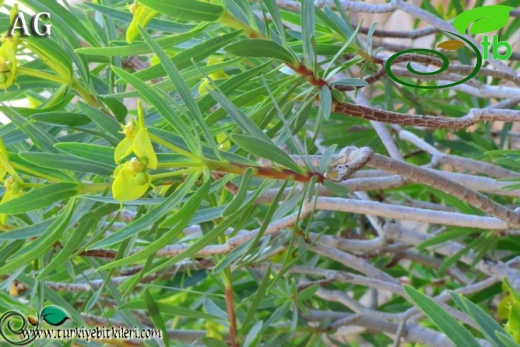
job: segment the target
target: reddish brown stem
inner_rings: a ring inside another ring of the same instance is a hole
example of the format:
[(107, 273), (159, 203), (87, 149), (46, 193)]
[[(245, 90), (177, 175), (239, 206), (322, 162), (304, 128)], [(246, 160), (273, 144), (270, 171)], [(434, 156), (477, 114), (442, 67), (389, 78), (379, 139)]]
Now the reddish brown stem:
[(323, 174), (319, 172), (308, 171), (304, 174), (301, 174), (289, 169), (286, 169), (271, 167), (251, 166), (237, 163), (222, 162), (210, 160), (206, 160), (205, 163), (210, 169), (210, 170), (230, 173), (243, 174), (248, 168), (252, 168), (254, 176), (274, 179), (287, 180), (287, 179), (299, 182), (310, 182), (315, 176), (318, 183), (323, 183), (325, 178)]
[(306, 66), (304, 64), (300, 63), (296, 66), (288, 63), (286, 63), (287, 66), (300, 75), (309, 81), (311, 84), (319, 89), (325, 85), (328, 86), (328, 85), (327, 81), (321, 78), (316, 76), (314, 72)]
[(433, 128), (462, 129), (475, 124), (476, 120), (468, 117), (460, 118), (451, 118), (431, 116), (419, 116), (381, 110), (371, 108), (349, 103), (333, 102), (333, 112), (341, 113), (363, 119), (395, 124), (419, 126)]
[(229, 330), (231, 347), (239, 347), (237, 340), (237, 327), (236, 316), (235, 312), (234, 305), (233, 291), (231, 286), (226, 285), (225, 288), (226, 307), (228, 316), (229, 326)]

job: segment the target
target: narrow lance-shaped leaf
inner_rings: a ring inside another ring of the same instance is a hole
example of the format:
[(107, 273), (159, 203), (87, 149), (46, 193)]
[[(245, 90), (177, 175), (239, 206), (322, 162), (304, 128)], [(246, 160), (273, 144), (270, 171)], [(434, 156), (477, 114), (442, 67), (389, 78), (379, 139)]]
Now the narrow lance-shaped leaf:
[(187, 85), (179, 71), (175, 65), (161, 48), (146, 32), (146, 31), (139, 27), (139, 31), (147, 43), (152, 49), (159, 59), (160, 61), (174, 85), (180, 96), (186, 105), (191, 114), (203, 131), (206, 137), (207, 142), (208, 142), (218, 155), (217, 146), (210, 130), (205, 121), (201, 111), (196, 101), (192, 95)]
[(106, 164), (112, 166), (114, 165), (114, 147), (109, 147), (86, 143), (66, 142), (58, 143), (54, 146), (62, 151), (79, 158), (82, 158), (93, 161), (94, 160), (100, 163)]
[(315, 39), (315, 28), (314, 1), (310, 0), (302, 0), (301, 7), (302, 34), (303, 45), (304, 59), (305, 64), (313, 70), (315, 65), (315, 50), (313, 46)]
[(428, 296), (409, 286), (404, 286), (403, 289), (413, 302), (435, 323), (457, 347), (479, 347), (480, 345), (470, 332), (462, 325), (450, 314), (445, 311), (441, 306)]
[[(171, 58), (172, 61), (179, 71), (180, 70), (193, 66), (193, 62), (198, 62), (210, 56), (235, 39), (241, 32), (239, 31), (235, 31), (230, 33), (214, 37), (179, 52)], [(165, 76), (166, 72), (164, 68), (161, 64), (157, 64), (135, 73), (134, 76), (142, 80), (151, 80)]]
[[(150, 53), (151, 49), (149, 45), (143, 42), (123, 46), (107, 47), (87, 47), (76, 49), (75, 52), (80, 54), (87, 55), (114, 56), (121, 56), (136, 55)], [(202, 33), (208, 24), (202, 24), (188, 32), (176, 35), (158, 38), (155, 42), (161, 47), (171, 47), (186, 41), (197, 36)]]
[(278, 44), (272, 41), (261, 39), (247, 39), (228, 45), (223, 49), (227, 52), (238, 56), (247, 57), (259, 57), (272, 58), (293, 64), (297, 62), (293, 55), (287, 50)]
[(325, 120), (329, 120), (332, 107), (332, 97), (331, 92), (328, 86), (327, 85), (323, 85), (320, 90), (320, 108)]
[(490, 341), (494, 342), (495, 346), (500, 347), (506, 347), (496, 335), (497, 332), (507, 334), (501, 325), (496, 322), (494, 318), (489, 315), (481, 308), (466, 298), (454, 292), (450, 292), (451, 297), (454, 302), (458, 305), (460, 309), (466, 312), (480, 327), (482, 332), (486, 337)]
[(207, 89), (208, 93), (222, 106), (239, 126), (250, 135), (262, 140), (266, 141), (270, 141), (269, 137), (250, 119), (245, 115), (222, 94), (220, 92), (209, 89)]
[(264, 141), (253, 137), (237, 134), (232, 135), (232, 140), (247, 151), (254, 154), (282, 165), (288, 168), (293, 170), (297, 173), (302, 174), (304, 173), (303, 169), (294, 162), (286, 153), (276, 146), (270, 142)]
[(55, 244), (66, 229), (70, 220), (75, 204), (74, 199), (71, 199), (62, 215), (55, 220), (44, 233), (44, 234), (28, 245), (20, 250), (9, 258), (7, 264), (0, 268), (0, 275), (11, 273), (20, 267), (21, 264), (28, 264), (42, 255), (50, 249)]
[(144, 294), (144, 301), (146, 305), (147, 310), (150, 316), (156, 327), (162, 331), (163, 341), (165, 346), (168, 347), (170, 346), (169, 339), (165, 324), (162, 318), (161, 313), (157, 305), (149, 291), (145, 289)]
[(224, 9), (222, 6), (213, 4), (206, 2), (192, 0), (188, 1), (184, 0), (139, 0), (140, 3), (157, 11), (172, 17), (186, 20), (201, 21), (216, 21), (224, 13)]
[(74, 183), (57, 183), (32, 190), (14, 199), (1, 204), (0, 205), (0, 214), (19, 214), (47, 207), (57, 201), (71, 197), (79, 193), (79, 185)]
[(244, 174), (241, 182), (239, 186), (239, 189), (232, 201), (227, 206), (222, 213), (223, 216), (227, 216), (231, 214), (238, 209), (246, 197), (248, 190), (249, 184), (252, 176), (252, 172), (253, 172), (252, 168), (248, 168)]

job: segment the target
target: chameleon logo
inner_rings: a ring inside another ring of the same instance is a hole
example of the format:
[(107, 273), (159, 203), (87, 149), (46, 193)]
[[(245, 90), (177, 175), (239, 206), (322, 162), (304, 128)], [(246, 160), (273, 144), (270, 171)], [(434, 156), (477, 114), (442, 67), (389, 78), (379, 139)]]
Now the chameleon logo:
[[(12, 345), (19, 346), (24, 346), (34, 341), (37, 336), (34, 332), (40, 328), (43, 321), (52, 326), (60, 326), (69, 318), (66, 312), (60, 307), (51, 305), (44, 308), (37, 317), (31, 316), (26, 317), (19, 312), (11, 310), (6, 312), (0, 316), (0, 336), (7, 342)], [(35, 328), (30, 329), (28, 323)]]
[[(447, 57), (440, 52), (430, 49), (421, 49), (421, 48), (405, 50), (392, 55), (387, 61), (385, 65), (385, 69), (389, 77), (396, 82), (403, 85), (415, 88), (426, 89), (438, 89), (451, 87), (465, 82), (476, 76), (482, 65), (483, 59), (488, 59), (490, 42), (487, 35), (481, 44), (484, 54), (484, 58), (481, 54), (478, 48), (471, 42), (462, 36), (456, 33), (445, 31), (446, 33), (455, 37), (454, 39), (443, 42), (437, 45), (437, 48), (448, 50), (456, 50), (462, 48), (466, 44), (472, 49), (475, 54), (477, 59), (475, 67), (468, 76), (459, 81), (440, 86), (432, 86), (416, 85), (400, 79), (391, 71), (391, 64), (399, 57), (408, 53), (427, 53), (434, 54), (442, 60), (443, 64), (438, 70), (430, 72), (417, 71), (408, 63), (407, 68), (411, 73), (421, 76), (436, 75), (441, 73), (449, 67), (449, 61)], [(469, 34), (480, 34), (494, 31), (502, 28), (508, 23), (510, 11), (514, 9), (513, 7), (501, 5), (491, 5), (476, 8), (459, 14), (454, 20), (453, 24), (455, 28), (460, 34), (464, 35), (469, 27)], [(492, 49), (493, 59), (506, 60), (510, 58), (512, 54), (512, 48), (510, 44), (504, 41), (499, 41), (498, 35), (493, 35), (492, 40)], [(499, 47), (505, 47), (506, 51), (503, 55), (498, 52)]]

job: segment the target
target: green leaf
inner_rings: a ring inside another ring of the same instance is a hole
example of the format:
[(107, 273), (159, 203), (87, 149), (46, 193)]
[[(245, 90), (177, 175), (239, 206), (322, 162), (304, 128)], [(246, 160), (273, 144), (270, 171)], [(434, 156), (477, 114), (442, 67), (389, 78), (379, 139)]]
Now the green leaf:
[(272, 58), (293, 64), (298, 62), (290, 52), (278, 44), (272, 41), (261, 39), (246, 39), (229, 45), (224, 48), (225, 51), (232, 54), (243, 57), (257, 57)]
[[(171, 315), (191, 318), (202, 319), (218, 319), (219, 317), (201, 312), (196, 311), (186, 308), (174, 305), (167, 303), (155, 302), (160, 312)], [(140, 300), (132, 301), (123, 304), (118, 307), (121, 310), (141, 310), (146, 308), (144, 301)]]
[(29, 264), (34, 260), (41, 256), (51, 248), (54, 246), (68, 226), (75, 204), (74, 199), (70, 199), (68, 204), (65, 210), (49, 227), (44, 233), (44, 234), (20, 250), (16, 253), (9, 257), (7, 264), (0, 268), (0, 275), (11, 273), (22, 266)]
[(289, 156), (289, 155), (270, 142), (264, 141), (254, 137), (244, 135), (234, 134), (231, 137), (233, 142), (237, 143), (242, 148), (251, 153), (282, 165), (300, 174), (305, 174), (304, 170), (293, 161)]
[(263, 321), (258, 321), (251, 329), (248, 333), (244, 342), (244, 347), (247, 347), (252, 346), (253, 343), (259, 339), (261, 335), (260, 332), (262, 328), (263, 324)]
[(26, 136), (32, 140), (36, 147), (51, 152), (56, 151), (53, 146), (56, 141), (54, 138), (19, 113), (17, 109), (10, 107), (6, 106), (0, 110), (5, 113), (11, 120)]
[[(448, 258), (444, 259), (442, 264), (438, 269), (439, 272), (443, 272), (453, 264), (455, 264), (460, 258), (466, 254), (471, 250), (475, 251), (481, 247), (489, 244), (489, 240), (487, 239), (486, 234), (482, 234), (472, 241), (454, 255)], [(472, 261), (478, 261), (476, 257)]]
[[(170, 59), (174, 63), (178, 70), (182, 70), (193, 66), (193, 62), (198, 62), (208, 57), (213, 54), (233, 40), (242, 32), (236, 31), (231, 33), (211, 38), (199, 44), (191, 46), (190, 48), (183, 50)], [(166, 72), (162, 64), (158, 64), (135, 73), (134, 76), (144, 81), (150, 80), (162, 77), (166, 74)]]
[(10, 200), (0, 204), (0, 214), (19, 214), (43, 208), (48, 207), (53, 203), (73, 196), (79, 193), (79, 185), (72, 183), (58, 183), (56, 184), (46, 185), (46, 186), (32, 190), (12, 200)]
[[(145, 42), (141, 42), (128, 45), (108, 47), (87, 47), (76, 49), (75, 52), (79, 54), (89, 55), (112, 56), (126, 56), (144, 54), (150, 53), (152, 51), (150, 45)], [(201, 24), (192, 30), (185, 33), (158, 38), (154, 42), (162, 48), (166, 48), (171, 47), (186, 41), (199, 35), (207, 28), (208, 24)]]
[(90, 123), (91, 119), (84, 115), (79, 113), (65, 112), (48, 112), (44, 113), (37, 113), (31, 116), (31, 118), (37, 121), (47, 123), (54, 124), (71, 127), (85, 125)]
[(217, 145), (210, 130), (205, 121), (201, 111), (196, 101), (192, 95), (185, 81), (173, 62), (169, 58), (166, 53), (162, 50), (146, 32), (146, 31), (139, 27), (139, 31), (147, 43), (152, 49), (159, 59), (178, 92), (191, 114), (205, 134), (207, 141), (214, 150), (217, 151)]
[(359, 79), (340, 79), (342, 80), (337, 80), (330, 83), (331, 86), (343, 86), (360, 87), (364, 87), (368, 86), (368, 83), (363, 80)]
[(15, 232), (4, 233), (0, 234), (0, 241), (9, 240), (21, 240), (39, 236), (44, 233), (44, 231), (55, 221), (55, 217), (44, 221), (16, 229), (14, 230)]
[(245, 115), (222, 94), (216, 91), (207, 88), (208, 93), (222, 106), (239, 126), (250, 135), (262, 140), (266, 142), (270, 141), (269, 137), (260, 129), (258, 127), (254, 122)]
[(86, 143), (64, 142), (62, 143), (58, 143), (53, 146), (58, 149), (76, 157), (85, 159), (91, 161), (96, 161), (101, 164), (105, 164), (110, 166), (114, 166), (114, 156), (115, 148)]
[[(150, 22), (145, 26), (149, 29), (158, 30), (165, 32), (170, 32), (174, 33), (181, 32), (191, 29), (195, 27), (195, 25), (178, 23), (177, 21), (173, 21), (165, 20), (155, 17), (150, 20)], [(93, 3), (84, 3), (84, 5), (94, 9), (101, 14), (103, 14), (110, 18), (114, 19), (127, 25), (131, 23), (133, 16), (128, 10), (124, 11), (111, 7)]]
[(409, 297), (432, 321), (457, 347), (479, 347), (480, 345), (470, 332), (453, 317), (448, 313), (437, 303), (434, 300), (410, 286), (405, 285), (403, 288), (405, 292)]
[(159, 265), (149, 270), (149, 272), (155, 272), (163, 268), (168, 267), (172, 265), (185, 258), (192, 257), (200, 250), (215, 240), (220, 236), (224, 234), (226, 230), (230, 227), (241, 214), (243, 210), (238, 210), (237, 212), (223, 220), (220, 224), (202, 237), (193, 244), (183, 251)]
[[(270, 275), (271, 273), (271, 263), (269, 265), (260, 284), (255, 292), (255, 294), (248, 309), (247, 314), (243, 321), (242, 329), (246, 329), (248, 327), (249, 323), (253, 317), (257, 312), (258, 305), (261, 303), (262, 298), (266, 296), (267, 292), (268, 285), (272, 279)], [(246, 332), (244, 331), (241, 333), (243, 334)]]
[(149, 314), (152, 320), (156, 327), (160, 329), (162, 333), (162, 339), (166, 347), (170, 346), (169, 339), (165, 324), (163, 320), (159, 309), (152, 296), (146, 288), (143, 294), (145, 303)]
[(57, 306), (47, 306), (42, 310), (41, 315), (41, 317), (44, 321), (53, 326), (59, 326), (64, 323), (67, 319), (70, 319), (65, 311), (61, 308)]
[(450, 292), (450, 295), (453, 301), (458, 305), (460, 309), (466, 312), (480, 327), (482, 332), (490, 342), (493, 342), (495, 346), (500, 347), (506, 347), (500, 340), (497, 336), (497, 333), (507, 334), (501, 325), (496, 322), (494, 318), (489, 315), (481, 308), (466, 298), (454, 292)]
[(35, 279), (42, 280), (55, 269), (63, 265), (68, 258), (81, 247), (91, 227), (95, 226), (95, 221), (91, 220), (92, 221), (84, 222), (80, 223), (78, 227), (75, 229), (74, 234), (68, 241), (63, 248), (57, 255), (53, 257), (50, 263), (45, 266)]
[(316, 59), (314, 46), (315, 42), (315, 16), (314, 12), (315, 10), (314, 1), (310, 0), (302, 0), (301, 5), (301, 20), (303, 48), (304, 58), (304, 64), (314, 71)]
[(497, 336), (503, 344), (507, 347), (519, 347), (520, 345), (508, 334), (502, 333), (497, 331), (496, 334)]
[(332, 107), (332, 97), (331, 92), (328, 86), (324, 85), (323, 85), (320, 90), (320, 109), (323, 115), (324, 119), (328, 121), (330, 119), (330, 115)]
[(33, 37), (29, 36), (26, 39), (32, 50), (41, 59), (52, 66), (50, 66), (57, 74), (61, 73), (65, 74), (65, 78), (72, 75), (72, 61), (70, 57), (64, 49), (56, 41), (52, 40), (42, 40), (38, 37)]
[(206, 2), (192, 0), (188, 1), (182, 0), (139, 0), (140, 3), (157, 11), (166, 15), (184, 20), (203, 21), (213, 21), (218, 20), (220, 16), (224, 13), (224, 7)]
[(112, 140), (112, 144), (117, 144), (123, 137), (121, 133), (122, 128), (120, 124), (111, 116), (91, 106), (81, 102), (79, 102), (78, 105), (82, 112), (94, 122), (109, 135)]
[(239, 186), (239, 190), (238, 191), (231, 202), (227, 206), (222, 213), (223, 216), (227, 216), (233, 213), (238, 209), (239, 209), (247, 194), (249, 188), (249, 184), (252, 176), (253, 170), (252, 168), (247, 168), (243, 176), (242, 180)]
[(456, 230), (443, 232), (429, 238), (425, 241), (416, 246), (418, 250), (424, 250), (428, 247), (442, 243), (450, 241), (454, 241), (460, 238), (465, 237), (469, 234), (477, 232), (473, 229), (465, 229), (457, 228)]
[(203, 346), (214, 347), (228, 347), (228, 344), (225, 343), (213, 338), (205, 336), (206, 337), (201, 338), (201, 342), (205, 345)]
[(46, 179), (53, 182), (75, 182), (76, 180), (72, 173), (67, 172), (60, 170), (54, 169), (44, 168), (33, 163), (25, 160), (18, 155), (20, 154), (9, 153), (9, 158), (10, 162), (18, 164), (17, 171), (20, 173), (24, 173), (38, 177)]
[[(64, 309), (70, 314), (71, 320), (75, 322), (79, 326), (87, 326), (87, 324), (82, 317), (69, 302), (68, 300), (64, 299), (62, 295), (59, 294), (55, 291), (44, 284), (44, 282), (40, 282), (38, 283), (43, 284), (42, 289), (45, 293), (45, 298), (51, 303)], [(35, 288), (38, 284), (33, 278), (21, 274), (16, 278), (19, 280), (30, 288)]]
[(83, 159), (68, 155), (47, 153), (27, 152), (22, 152), (18, 155), (23, 159), (42, 167), (49, 168), (67, 170), (73, 169), (73, 171), (94, 173), (100, 175), (109, 176), (113, 174), (114, 167), (94, 161)]
[(279, 36), (283, 45), (286, 46), (285, 29), (282, 20), (280, 16), (280, 12), (277, 4), (276, 4), (275, 0), (264, 0), (263, 2), (271, 16), (272, 19), (276, 27)]

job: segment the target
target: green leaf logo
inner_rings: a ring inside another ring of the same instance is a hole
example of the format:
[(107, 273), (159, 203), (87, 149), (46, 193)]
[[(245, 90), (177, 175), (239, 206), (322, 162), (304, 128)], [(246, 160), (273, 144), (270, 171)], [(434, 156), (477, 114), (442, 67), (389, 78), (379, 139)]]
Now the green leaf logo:
[(42, 319), (49, 324), (54, 326), (58, 326), (62, 324), (69, 318), (64, 310), (59, 307), (55, 306), (47, 306), (42, 310), (41, 315)]
[(509, 19), (509, 12), (514, 9), (514, 7), (499, 5), (491, 5), (489, 6), (484, 6), (463, 12), (455, 18), (453, 24), (456, 30), (463, 34), (465, 34), (468, 27), (474, 22), (470, 29), (470, 34), (479, 34), (494, 31), (500, 29), (506, 25)]

